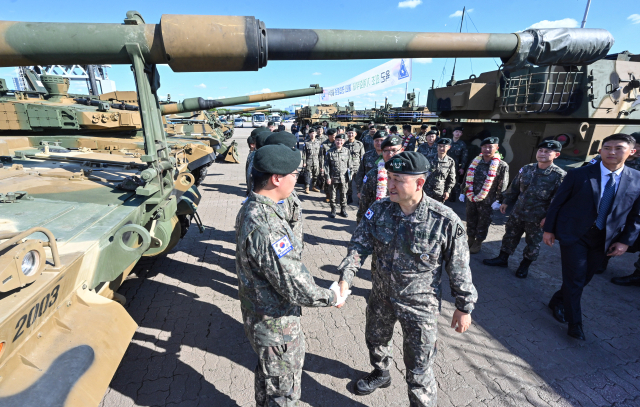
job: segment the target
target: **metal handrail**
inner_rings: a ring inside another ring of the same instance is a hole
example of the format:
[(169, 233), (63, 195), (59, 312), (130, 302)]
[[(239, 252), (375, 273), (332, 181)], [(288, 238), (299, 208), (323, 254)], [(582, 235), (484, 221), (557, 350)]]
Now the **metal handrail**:
[(46, 228), (40, 227), (34, 227), (22, 232), (10, 232), (0, 233), (0, 240), (10, 239), (0, 244), (0, 252), (1, 252), (10, 246), (27, 237), (34, 233), (40, 232), (46, 235), (49, 241), (44, 245), (51, 248), (52, 255), (54, 263), (54, 267), (58, 268), (61, 267), (61, 261), (60, 259), (56, 241), (52, 232)]

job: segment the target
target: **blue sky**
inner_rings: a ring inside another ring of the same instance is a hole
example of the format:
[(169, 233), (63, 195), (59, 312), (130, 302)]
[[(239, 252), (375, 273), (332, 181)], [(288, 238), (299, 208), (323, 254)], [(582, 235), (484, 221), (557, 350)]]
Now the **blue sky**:
[[(457, 32), (460, 24), (460, 12), (465, 5), (469, 11), (462, 32), (483, 32), (512, 33), (546, 21), (545, 25), (562, 26), (580, 26), (587, 0), (558, 0), (514, 1), (494, 0), (472, 1), (394, 0), (344, 1), (326, 0), (319, 2), (278, 2), (243, 0), (233, 2), (192, 0), (187, 2), (161, 0), (151, 1), (121, 1), (69, 3), (64, 7), (40, 0), (3, 0), (3, 19), (17, 21), (121, 23), (127, 10), (138, 10), (148, 23), (158, 23), (162, 14), (252, 15), (265, 22), (267, 28), (301, 28), (446, 32)], [(170, 94), (173, 100), (197, 96), (208, 98), (230, 97), (262, 92), (303, 88), (315, 82), (323, 86), (332, 86), (377, 66), (387, 60), (354, 60), (348, 61), (272, 61), (258, 72), (192, 73), (173, 73), (167, 66), (160, 67), (162, 85), (159, 94)], [(593, 0), (587, 23), (589, 28), (605, 28), (612, 33), (616, 41), (612, 52), (628, 50), (634, 53), (640, 53), (637, 41), (640, 35), (640, 6), (613, 8), (611, 1)], [(450, 78), (453, 60), (435, 59), (413, 64), (413, 78), (408, 87), (420, 93), (420, 101), (423, 105), (432, 80), (442, 85)], [(352, 99), (358, 108), (373, 106), (374, 101), (383, 102), (386, 95), (396, 107), (404, 98), (404, 85)], [(490, 59), (462, 59), (457, 62), (456, 79), (465, 79), (471, 74), (496, 69), (496, 62)], [(128, 66), (114, 66), (109, 70), (110, 78), (116, 81), (117, 90), (134, 90), (134, 82)], [(309, 98), (270, 102), (273, 106), (283, 108), (296, 101), (308, 102)], [(0, 76), (8, 79), (13, 74), (11, 69), (1, 68)], [(319, 102), (318, 97), (310, 97), (311, 104)], [(346, 99), (337, 101), (345, 105)]]

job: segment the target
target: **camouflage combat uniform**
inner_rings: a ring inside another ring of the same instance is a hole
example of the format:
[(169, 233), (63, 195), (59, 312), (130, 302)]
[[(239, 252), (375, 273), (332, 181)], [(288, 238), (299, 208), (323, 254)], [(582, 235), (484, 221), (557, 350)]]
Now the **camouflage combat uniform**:
[(427, 132), (422, 132), (424, 133), (420, 133), (416, 134), (417, 144), (419, 148), (422, 144), (426, 143), (426, 138)]
[(362, 138), (362, 142), (365, 150), (365, 153), (375, 149), (374, 145), (374, 141), (371, 135), (367, 132)]
[[(489, 227), (491, 223), (493, 210), (491, 206), (496, 200), (502, 203), (502, 194), (507, 189), (509, 181), (508, 165), (505, 161), (500, 160), (493, 183), (489, 192), (483, 201), (476, 202), (471, 202), (466, 197), (466, 210), (467, 232), (468, 236), (481, 242), (485, 240), (487, 236)], [(482, 160), (477, 166), (475, 171), (473, 187), (473, 191), (475, 195), (479, 194), (482, 188), (484, 181), (488, 175), (490, 164)]]
[(330, 193), (330, 202), (331, 208), (336, 208), (337, 195), (340, 194), (339, 200), (342, 208), (346, 207), (348, 184), (351, 179), (351, 174), (350, 170), (352, 166), (351, 155), (350, 151), (344, 147), (338, 150), (334, 147), (327, 152), (324, 161), (324, 172), (327, 178), (331, 180), (331, 184), (326, 186)]
[[(449, 156), (453, 158), (456, 164), (456, 184), (452, 192), (456, 199), (460, 192), (461, 187), (464, 191), (465, 186), (464, 184), (465, 180), (467, 167), (468, 163), (468, 149), (466, 143), (460, 139), (457, 142), (452, 140), (451, 148), (450, 148), (447, 153)], [(463, 175), (459, 174), (459, 169), (463, 169)]]
[(406, 378), (411, 406), (436, 406), (437, 387), (432, 368), (436, 351), (437, 318), (440, 311), (442, 266), (444, 262), (456, 308), (467, 313), (472, 311), (477, 300), (477, 292), (472, 282), (469, 264), (469, 253), (462, 222), (452, 210), (441, 204), (428, 199), (424, 195), (414, 214), (408, 216), (403, 213), (399, 205), (386, 198), (375, 202), (367, 212), (351, 238), (347, 255), (340, 265), (341, 279), (350, 284), (361, 263), (361, 259), (375, 253), (376, 272), (372, 274), (372, 290), (368, 300), (366, 313), (365, 339), (373, 368), (387, 371), (392, 363), (392, 340), (395, 322), (400, 321), (403, 333), (404, 362), (406, 367)]
[(305, 183), (307, 187), (316, 187), (318, 177), (320, 174), (320, 161), (321, 143), (317, 140), (306, 142), (302, 151), (302, 162), (306, 164), (305, 171)]
[(325, 140), (321, 142), (321, 146), (319, 155), (320, 159), (320, 169), (323, 176), (322, 182), (321, 184), (324, 189), (325, 194), (327, 199), (330, 199), (330, 188), (326, 184), (326, 174), (324, 174), (325, 158), (327, 153), (330, 149), (334, 147), (334, 143), (329, 141), (325, 135)]
[(347, 148), (351, 153), (352, 164), (351, 171), (352, 177), (352, 181), (349, 181), (348, 188), (347, 196), (353, 198), (353, 174), (357, 174), (359, 170), (362, 163), (362, 158), (365, 153), (364, 144), (356, 139), (353, 143), (347, 140), (343, 146), (343, 148)]
[(382, 160), (382, 156), (377, 154), (376, 149), (366, 152), (362, 158), (362, 162), (356, 175), (356, 186), (359, 194), (362, 189), (364, 176), (373, 168), (377, 168), (377, 163)]
[(361, 223), (360, 222), (365, 213), (372, 204), (376, 201), (377, 181), (378, 168), (376, 167), (370, 170), (364, 177), (362, 187), (360, 191), (361, 195), (359, 203), (359, 208), (356, 217), (357, 223)]
[(423, 190), (431, 198), (440, 202), (444, 202), (444, 194), (447, 193), (451, 194), (456, 182), (456, 172), (455, 161), (446, 154), (441, 160), (437, 155), (429, 157), (430, 169)]
[(437, 155), (438, 149), (437, 147), (438, 145), (435, 141), (431, 147), (427, 142), (423, 142), (425, 143), (420, 144), (417, 151), (422, 154), (428, 159), (432, 157)]
[(247, 188), (246, 192), (246, 196), (249, 196), (249, 194), (252, 190), (253, 186), (253, 182), (251, 174), (252, 166), (253, 159), (256, 152), (255, 150), (250, 152), (249, 153), (247, 157), (246, 168), (246, 184)]
[(510, 206), (515, 204), (506, 224), (501, 250), (509, 254), (513, 254), (523, 234), (526, 233), (525, 240), (527, 245), (523, 252), (523, 257), (532, 261), (537, 260), (543, 235), (543, 230), (539, 224), (545, 216), (552, 199), (565, 176), (566, 172), (554, 164), (543, 170), (538, 168), (537, 162), (522, 167), (504, 196), (502, 203)]
[(304, 335), (300, 325), (301, 306), (324, 307), (334, 305), (336, 299), (333, 291), (316, 286), (311, 274), (301, 261), (302, 243), (291, 228), (282, 207), (266, 197), (251, 192), (236, 218), (236, 271), (238, 279), (239, 295), (245, 333), (259, 360), (255, 370), (255, 398), (258, 406), (295, 406), (300, 397), (301, 389), (300, 384), (305, 351)]

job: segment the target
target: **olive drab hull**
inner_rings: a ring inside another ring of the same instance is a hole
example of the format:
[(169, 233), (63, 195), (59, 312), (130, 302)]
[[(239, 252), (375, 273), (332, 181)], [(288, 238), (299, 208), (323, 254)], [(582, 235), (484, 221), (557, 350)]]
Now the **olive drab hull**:
[[(0, 115), (0, 162), (0, 307), (0, 377), (0, 405), (40, 405), (97, 406), (137, 326), (120, 304), (125, 299), (115, 292), (143, 254), (163, 254), (176, 243), (176, 229), (183, 235), (191, 219), (198, 220), (196, 212), (200, 196), (185, 168), (186, 141), (171, 142), (167, 138), (157, 91), (161, 84), (157, 64), (167, 64), (175, 72), (255, 71), (265, 66), (269, 60), (321, 60), (448, 57), (495, 57), (516, 68), (525, 65), (588, 65), (604, 57), (614, 41), (606, 31), (581, 29), (532, 30), (511, 34), (469, 34), (267, 28), (262, 21), (250, 16), (163, 15), (158, 24), (147, 24), (139, 13), (129, 10), (123, 24), (0, 22), (0, 67), (22, 66), (92, 64), (131, 64), (138, 96), (114, 95), (130, 102), (119, 103), (87, 97), (72, 99), (65, 96), (63, 79), (46, 77), (47, 96), (34, 92), (7, 92), (6, 83), (0, 80), (0, 91), (5, 99)], [(96, 148), (101, 135), (115, 139), (113, 147)], [(136, 141), (136, 157), (119, 145)], [(199, 98), (176, 110), (201, 106)], [(565, 50), (553, 58), (553, 50)]]

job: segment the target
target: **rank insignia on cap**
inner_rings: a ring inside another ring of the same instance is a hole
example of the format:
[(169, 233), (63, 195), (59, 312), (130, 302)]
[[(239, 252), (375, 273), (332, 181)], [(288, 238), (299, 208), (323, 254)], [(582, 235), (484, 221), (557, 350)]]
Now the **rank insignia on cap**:
[(370, 209), (368, 209), (364, 216), (368, 219), (370, 220), (374, 214), (374, 212)]
[(456, 234), (456, 238), (459, 238), (464, 235), (465, 232), (463, 227), (461, 225), (457, 225)]
[(392, 165), (394, 169), (399, 170), (403, 167), (403, 161), (400, 159), (394, 159), (391, 164)]
[(284, 256), (293, 249), (293, 247), (288, 237), (285, 235), (274, 243), (272, 245), (273, 248), (278, 257), (278, 258), (282, 258)]
[(368, 179), (366, 175), (365, 175), (363, 179), (363, 183), (366, 183), (367, 179)]

